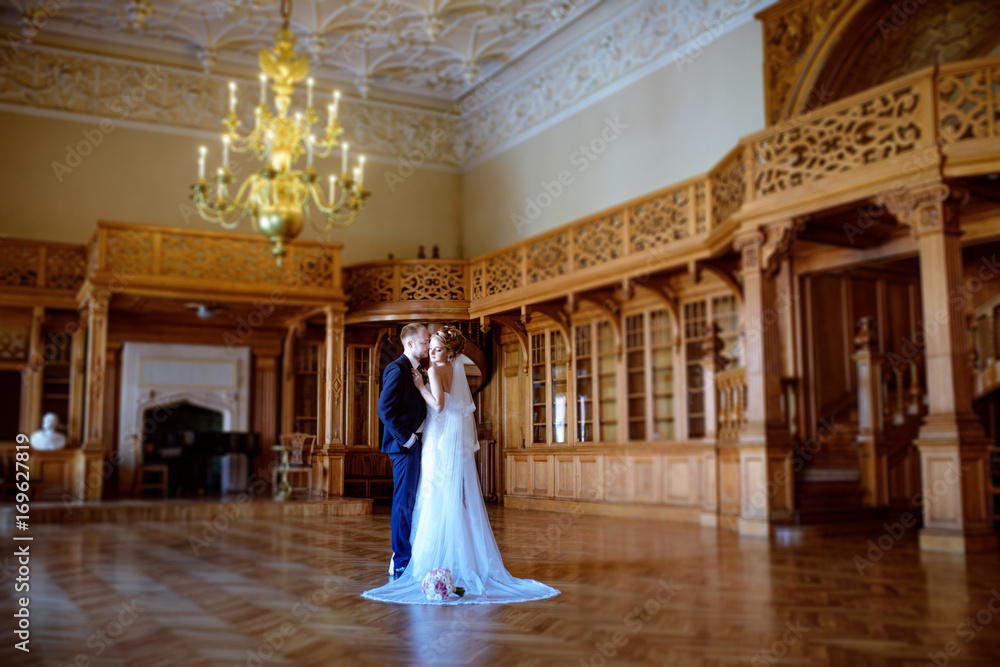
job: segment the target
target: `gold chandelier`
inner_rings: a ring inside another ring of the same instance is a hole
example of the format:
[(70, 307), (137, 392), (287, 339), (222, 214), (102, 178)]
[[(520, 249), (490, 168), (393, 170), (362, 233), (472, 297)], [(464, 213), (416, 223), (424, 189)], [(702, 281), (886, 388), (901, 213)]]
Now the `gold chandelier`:
[[(228, 130), (222, 137), (222, 162), (217, 172), (215, 188), (211, 188), (205, 178), (206, 146), (201, 146), (198, 161), (198, 181), (193, 187), (193, 197), (202, 218), (233, 230), (249, 215), (255, 229), (270, 238), (279, 268), (287, 251), (285, 244), (300, 234), (308, 218), (320, 232), (351, 225), (370, 193), (363, 186), (365, 155), (360, 155), (352, 173), (348, 173), (348, 143), (341, 144), (341, 176), (330, 175), (328, 196), (324, 198), (313, 163), (314, 157), (327, 158), (340, 143), (337, 138), (343, 131), (337, 119), (340, 91), (335, 89), (328, 113), (324, 136), (318, 140), (310, 130), (318, 118), (313, 107), (313, 78), (308, 78), (309, 61), (295, 52), (296, 37), (288, 30), (292, 0), (281, 0), (282, 28), (276, 33), (274, 48), (260, 50), (260, 101), (254, 112), (255, 126), (249, 135), (241, 136), (237, 130), (241, 123), (236, 117), (237, 89), (235, 82), (229, 82), (229, 113), (222, 123)], [(229, 169), (229, 150), (237, 152), (253, 151), (264, 164), (262, 169), (245, 180), (232, 198), (228, 187), (236, 181)], [(305, 79), (307, 83), (306, 111), (288, 114), (295, 84)], [(275, 114), (268, 110), (266, 92), (267, 79), (272, 80)], [(327, 221), (323, 226), (311, 218), (311, 199)], [(292, 168), (303, 153), (307, 156), (305, 171)]]

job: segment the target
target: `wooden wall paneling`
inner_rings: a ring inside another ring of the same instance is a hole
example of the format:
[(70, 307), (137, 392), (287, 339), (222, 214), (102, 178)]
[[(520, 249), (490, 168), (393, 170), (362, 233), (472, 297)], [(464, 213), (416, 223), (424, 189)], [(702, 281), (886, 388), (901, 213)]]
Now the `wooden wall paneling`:
[(663, 485), (660, 473), (662, 456), (656, 455), (649, 455), (635, 454), (629, 456), (631, 473), (630, 478), (630, 490), (629, 499), (634, 502), (649, 503), (661, 502), (663, 498), (661, 490)]
[(839, 328), (841, 336), (837, 350), (838, 358), (843, 364), (843, 383), (840, 387), (842, 392), (841, 397), (848, 396), (853, 398), (856, 394), (856, 380), (854, 374), (855, 370), (851, 355), (854, 349), (853, 340), (857, 321), (853, 304), (850, 277), (843, 275), (839, 277), (840, 297), (840, 313)]
[(604, 499), (604, 469), (605, 457), (600, 455), (586, 455), (582, 454), (575, 457), (579, 471), (579, 499), (584, 500), (592, 500), (599, 501)]
[(802, 337), (803, 363), (802, 382), (805, 402), (802, 410), (803, 428), (802, 432), (804, 439), (812, 436), (814, 426), (818, 421), (819, 381), (818, 356), (816, 352), (818, 342), (817, 338), (816, 293), (815, 277), (806, 275), (802, 279), (803, 308), (802, 313)]
[(741, 490), (741, 484), (739, 449), (733, 445), (719, 448), (719, 513), (738, 516), (740, 512)]
[(508, 494), (524, 495), (528, 495), (532, 493), (531, 473), (531, 463), (529, 455), (514, 455), (508, 457), (508, 473), (509, 477), (508, 490)]
[[(279, 379), (277, 357), (261, 357), (255, 355), (253, 359), (254, 375), (251, 389), (253, 406), (251, 418), (253, 430), (259, 434), (260, 442), (260, 452), (255, 466), (253, 461), (248, 461), (252, 469), (257, 470), (261, 469), (268, 470), (275, 457), (272, 447), (278, 443), (278, 428), (279, 406), (278, 401)], [(272, 477), (268, 474), (264, 476), (268, 480)]]
[(806, 339), (805, 314), (806, 312), (804, 281), (796, 277), (792, 277), (791, 283), (793, 306), (793, 316), (791, 324), (794, 331), (793, 341), (794, 351), (794, 376), (798, 378), (795, 397), (796, 402), (795, 433), (799, 438), (804, 440), (803, 434), (807, 433), (807, 412), (806, 407), (808, 403), (808, 370), (805, 363), (807, 346)]
[[(717, 454), (718, 448), (714, 447), (706, 447), (698, 462), (700, 470), (699, 481), (700, 481), (699, 498), (704, 513), (713, 515), (718, 513), (719, 507), (718, 494), (719, 458)], [(703, 513), (703, 523), (705, 522)]]
[[(904, 353), (904, 340), (912, 343), (911, 330), (911, 305), (910, 294), (913, 286), (912, 282), (902, 282), (894, 280), (887, 280), (885, 286), (886, 296), (885, 301), (886, 305), (885, 314), (886, 324), (884, 336), (879, 336), (885, 340), (884, 352), (900, 355), (909, 360), (913, 357)], [(912, 348), (909, 352), (916, 352)]]
[(531, 481), (530, 494), (539, 497), (550, 497), (553, 495), (554, 481), (554, 455), (536, 454), (529, 457), (531, 469)]
[(613, 455), (608, 455), (605, 462), (603, 485), (604, 483), (605, 500), (621, 502), (630, 500), (629, 488), (630, 484), (629, 479), (631, 464), (628, 456), (623, 452), (617, 452)]
[(810, 330), (813, 373), (811, 379), (815, 396), (813, 420), (807, 427), (806, 435), (811, 437), (815, 432), (817, 422), (830, 414), (831, 409), (850, 395), (851, 384), (849, 370), (846, 364), (851, 358), (845, 353), (849, 339), (853, 339), (853, 331), (848, 338), (846, 319), (848, 310), (844, 300), (843, 279), (839, 276), (813, 276), (810, 281), (811, 290), (810, 307), (811, 323)]
[(663, 477), (665, 490), (663, 497), (667, 503), (694, 504), (698, 493), (698, 477), (694, 474), (695, 470), (692, 466), (692, 460), (687, 456), (677, 456), (667, 455), (663, 457), (664, 471)]
[(556, 498), (571, 499), (575, 499), (579, 498), (577, 476), (578, 461), (576, 456), (563, 454), (556, 454), (554, 457), (554, 495)]

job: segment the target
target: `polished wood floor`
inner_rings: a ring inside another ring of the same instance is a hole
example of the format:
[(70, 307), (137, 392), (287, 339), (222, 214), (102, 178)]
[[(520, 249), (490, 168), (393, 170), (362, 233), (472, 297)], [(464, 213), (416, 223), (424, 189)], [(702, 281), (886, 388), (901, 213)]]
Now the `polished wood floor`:
[[(686, 524), (499, 509), (489, 511), (506, 566), (517, 576), (541, 579), (563, 591), (555, 599), (515, 605), (454, 607), (396, 606), (363, 600), (358, 593), (385, 581), (390, 518), (383, 513), (361, 516), (218, 520), (219, 531), (200, 521), (42, 525), (31, 528), (30, 655), (12, 648), (15, 567), (14, 546), (2, 549), (0, 665), (212, 666), (462, 665), (907, 665), (1000, 665), (1000, 555), (990, 554), (960, 558), (918, 552), (914, 529), (810, 537), (798, 544), (780, 544)], [(9, 532), (0, 538), (13, 546)]]

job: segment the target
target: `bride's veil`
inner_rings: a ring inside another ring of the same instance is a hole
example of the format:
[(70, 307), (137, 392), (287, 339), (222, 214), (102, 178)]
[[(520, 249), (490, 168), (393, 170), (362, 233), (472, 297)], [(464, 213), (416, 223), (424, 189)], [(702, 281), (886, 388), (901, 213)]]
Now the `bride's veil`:
[(473, 451), (478, 451), (479, 447), (475, 422), (471, 415), (476, 409), (472, 397), (465, 371), (465, 363), (473, 363), (466, 355), (461, 354), (452, 361), (453, 369), (452, 394), (458, 405), (462, 407), (465, 414), (463, 433), (464, 438), (463, 445)]

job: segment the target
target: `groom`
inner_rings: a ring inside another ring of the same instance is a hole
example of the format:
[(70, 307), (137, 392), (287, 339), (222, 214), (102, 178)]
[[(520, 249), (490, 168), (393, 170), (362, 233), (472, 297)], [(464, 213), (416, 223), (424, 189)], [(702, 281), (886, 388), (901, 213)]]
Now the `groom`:
[(405, 353), (387, 366), (383, 374), (381, 391), (378, 402), (378, 415), (385, 427), (380, 451), (389, 454), (393, 467), (393, 494), (391, 514), (391, 543), (394, 554), (392, 565), (395, 577), (399, 577), (409, 562), (411, 554), (410, 534), (412, 517), (420, 474), (421, 450), (421, 436), (417, 431), (422, 427), (426, 414), (426, 403), (413, 382), (412, 370), (419, 367), (420, 360), (427, 358), (430, 339), (429, 330), (424, 325), (411, 323), (404, 326), (400, 334)]

